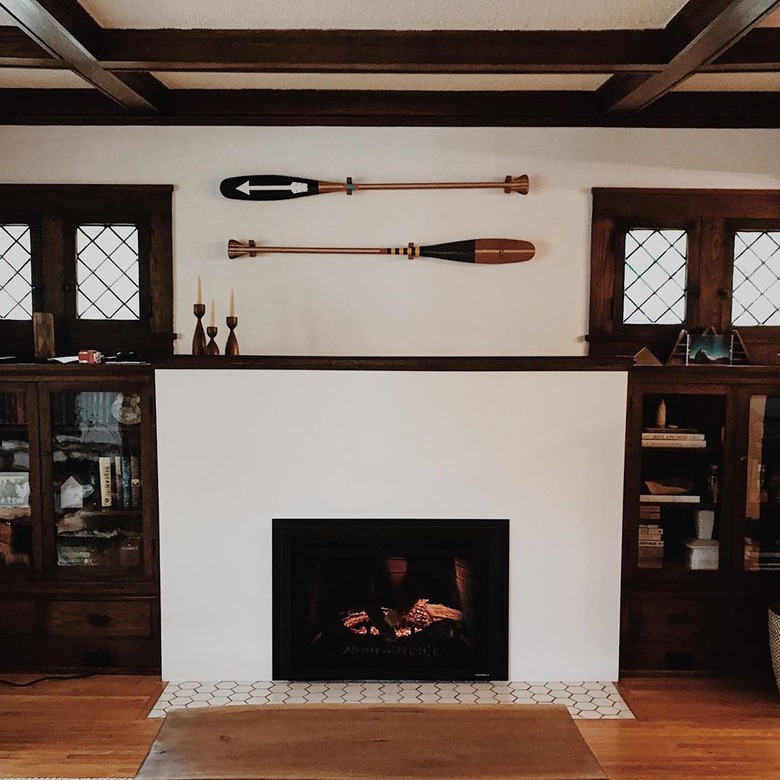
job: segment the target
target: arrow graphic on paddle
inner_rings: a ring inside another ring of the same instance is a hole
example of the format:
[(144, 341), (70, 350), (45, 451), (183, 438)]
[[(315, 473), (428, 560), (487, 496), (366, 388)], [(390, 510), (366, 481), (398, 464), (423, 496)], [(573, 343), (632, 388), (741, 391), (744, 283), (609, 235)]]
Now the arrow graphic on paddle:
[(420, 190), (443, 189), (501, 189), (506, 193), (526, 194), (529, 189), (528, 176), (524, 174), (516, 177), (506, 176), (503, 182), (435, 182), (355, 183), (350, 176), (342, 183), (279, 175), (260, 175), (231, 177), (223, 180), (220, 185), (220, 191), (223, 196), (230, 199), (260, 201), (284, 200), (334, 192), (345, 192), (348, 196), (359, 190)]
[(286, 247), (260, 246), (254, 241), (241, 242), (233, 239), (228, 242), (228, 258), (233, 259), (245, 256), (254, 257), (260, 254), (283, 253), (310, 254), (362, 254), (385, 255), (405, 255), (410, 259), (425, 257), (480, 264), (503, 264), (523, 262), (531, 259), (535, 253), (535, 246), (528, 241), (513, 239), (482, 238), (425, 246), (421, 246), (411, 243), (404, 247), (375, 248), (341, 247)]

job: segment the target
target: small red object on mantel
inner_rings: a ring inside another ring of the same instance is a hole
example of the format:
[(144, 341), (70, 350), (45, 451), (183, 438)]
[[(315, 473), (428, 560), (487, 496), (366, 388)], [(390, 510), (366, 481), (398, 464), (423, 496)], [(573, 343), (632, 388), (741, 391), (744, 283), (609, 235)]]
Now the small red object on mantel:
[(100, 351), (92, 349), (78, 351), (78, 359), (79, 363), (94, 364), (103, 362), (103, 355)]

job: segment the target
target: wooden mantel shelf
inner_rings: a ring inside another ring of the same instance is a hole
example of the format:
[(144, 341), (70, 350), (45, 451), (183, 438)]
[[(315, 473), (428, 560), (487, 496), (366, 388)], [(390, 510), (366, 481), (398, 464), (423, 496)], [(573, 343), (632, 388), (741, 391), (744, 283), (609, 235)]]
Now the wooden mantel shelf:
[(154, 369), (249, 369), (274, 370), (436, 371), (547, 371), (604, 370), (627, 371), (631, 365), (631, 359), (601, 357), (513, 356), (250, 356), (229, 357), (225, 356), (200, 357), (182, 355), (153, 361)]

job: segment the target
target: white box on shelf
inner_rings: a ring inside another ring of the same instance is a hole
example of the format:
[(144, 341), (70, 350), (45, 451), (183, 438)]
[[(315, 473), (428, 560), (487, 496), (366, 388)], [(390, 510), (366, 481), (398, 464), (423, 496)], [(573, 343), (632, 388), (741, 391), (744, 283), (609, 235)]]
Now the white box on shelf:
[(719, 565), (719, 541), (710, 539), (692, 539), (685, 542), (688, 549), (686, 565), (689, 570), (717, 570)]

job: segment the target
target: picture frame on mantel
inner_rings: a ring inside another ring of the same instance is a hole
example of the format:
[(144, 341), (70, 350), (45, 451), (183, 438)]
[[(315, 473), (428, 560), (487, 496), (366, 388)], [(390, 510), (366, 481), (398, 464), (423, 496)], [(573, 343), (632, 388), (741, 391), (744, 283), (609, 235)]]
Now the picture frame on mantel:
[(737, 330), (730, 331), (718, 334), (712, 327), (699, 331), (681, 330), (665, 365), (707, 366), (726, 365), (746, 365), (750, 363), (747, 351)]

